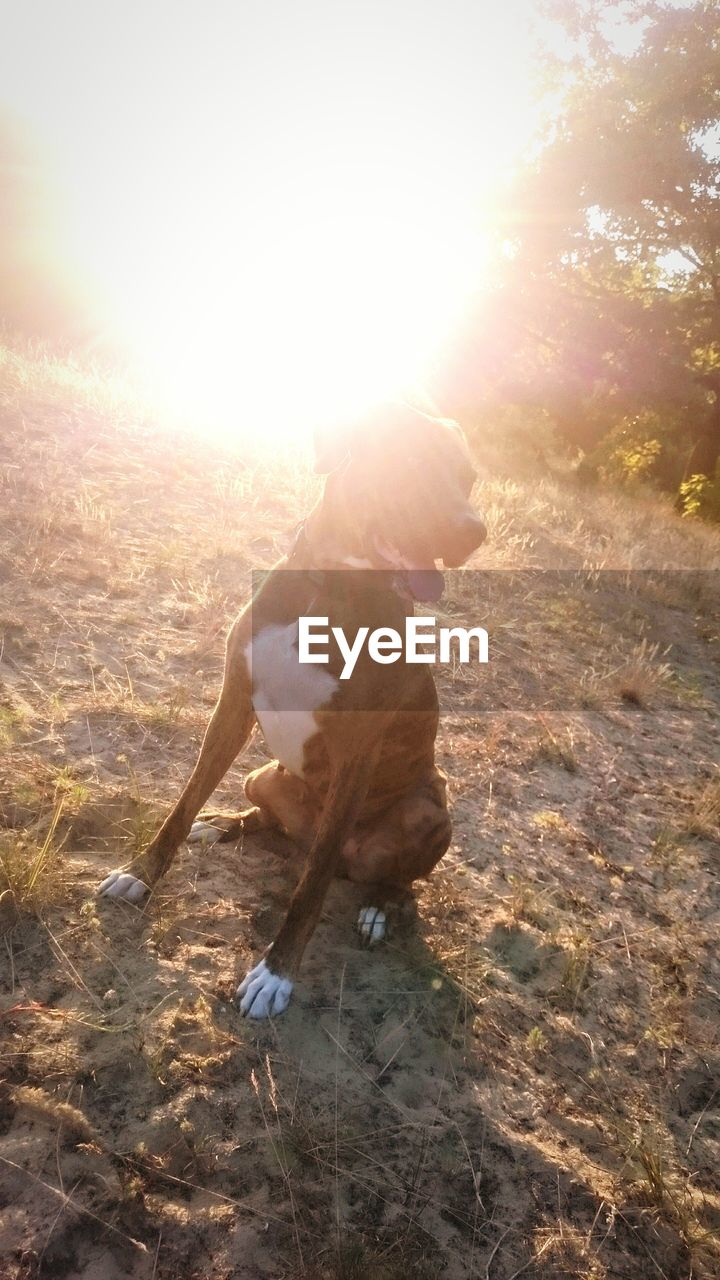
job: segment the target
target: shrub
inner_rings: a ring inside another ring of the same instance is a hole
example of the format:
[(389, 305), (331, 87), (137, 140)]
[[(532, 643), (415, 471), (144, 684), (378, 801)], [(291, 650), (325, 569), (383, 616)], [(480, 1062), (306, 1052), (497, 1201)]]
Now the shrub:
[(720, 463), (716, 466), (714, 476), (710, 477), (702, 474), (694, 474), (681, 483), (679, 490), (682, 515), (699, 517), (720, 523)]

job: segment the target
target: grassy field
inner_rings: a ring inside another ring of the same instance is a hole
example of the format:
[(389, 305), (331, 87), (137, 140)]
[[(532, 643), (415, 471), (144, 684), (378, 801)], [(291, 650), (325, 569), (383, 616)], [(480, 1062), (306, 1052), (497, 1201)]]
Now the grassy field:
[[(576, 488), (570, 479), (507, 468), (497, 443), (477, 444), (490, 539), (472, 565), (499, 570), (491, 601), (476, 599), (476, 576), (456, 576), (443, 606), (449, 619), (489, 626), (492, 669), (442, 670), (439, 761), (449, 774), (455, 829), (453, 847), (418, 897), (418, 914), (370, 956), (355, 942), (353, 888), (334, 885), (287, 1015), (267, 1025), (242, 1022), (230, 1003), (237, 979), (273, 936), (299, 872), (299, 859), (278, 839), (204, 851), (183, 847), (166, 881), (145, 910), (95, 901), (94, 884), (144, 843), (187, 776), (220, 684), (225, 629), (249, 590), (251, 572), (281, 555), (319, 486), (300, 455), (233, 453), (199, 439), (169, 438), (147, 425), (120, 389), (62, 362), (0, 353), (0, 1030), (0, 1275), (7, 1278), (253, 1280), (258, 1277), (377, 1280), (708, 1278), (720, 1274), (720, 736), (720, 533), (674, 515), (665, 500)], [(234, 807), (245, 772), (267, 757), (258, 736), (218, 791), (220, 806)]]

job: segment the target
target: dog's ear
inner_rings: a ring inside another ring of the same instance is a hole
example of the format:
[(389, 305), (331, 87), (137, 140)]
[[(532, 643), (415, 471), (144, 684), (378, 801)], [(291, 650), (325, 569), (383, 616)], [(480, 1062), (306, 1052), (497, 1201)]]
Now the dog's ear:
[(332, 472), (344, 461), (350, 451), (352, 432), (350, 427), (316, 427), (313, 434), (315, 459), (314, 464), (315, 472), (321, 474)]

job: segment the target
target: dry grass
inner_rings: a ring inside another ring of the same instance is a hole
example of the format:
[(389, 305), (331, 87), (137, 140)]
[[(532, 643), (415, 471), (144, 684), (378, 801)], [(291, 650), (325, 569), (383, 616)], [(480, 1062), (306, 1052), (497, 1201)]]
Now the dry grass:
[(645, 638), (634, 649), (629, 659), (615, 674), (618, 692), (623, 701), (641, 707), (648, 707), (664, 681), (668, 682), (671, 676), (671, 670), (668, 664), (658, 660), (660, 645), (648, 643)]
[(693, 800), (691, 810), (684, 824), (684, 829), (688, 834), (711, 841), (720, 841), (720, 778), (715, 777), (702, 788), (699, 795)]
[(0, 834), (0, 895), (9, 907), (8, 894), (16, 910), (38, 913), (60, 899), (65, 891), (65, 871), (61, 858), (61, 851), (66, 838), (58, 839), (57, 831), (63, 812), (63, 799), (57, 798), (45, 836), (41, 838), (30, 830), (24, 833), (5, 831)]
[(76, 1140), (93, 1141), (97, 1135), (81, 1111), (67, 1102), (62, 1102), (42, 1089), (19, 1086), (11, 1091), (11, 1101), (23, 1111), (45, 1120), (55, 1128), (63, 1128), (65, 1132)]
[[(283, 458), (162, 436), (120, 385), (46, 356), (3, 352), (0, 569), (13, 594), (0, 604), (0, 857), (4, 876), (0, 1144), (6, 1207), (0, 1210), (0, 1241), (11, 1280), (132, 1274), (137, 1280), (384, 1277), (446, 1277), (710, 1280), (719, 1266), (720, 1062), (716, 1045), (719, 788), (714, 764), (720, 696), (716, 663), (718, 531), (675, 517), (665, 501), (581, 490), (554, 476), (506, 475), (499, 449), (481, 490), (493, 540), (474, 563), (502, 571), (485, 580), (457, 574), (442, 606), (448, 619), (489, 626), (491, 668), (441, 671), (440, 761), (449, 776), (456, 833), (444, 865), (419, 892), (418, 922), (400, 921), (386, 948), (370, 956), (353, 941), (351, 889), (333, 885), (289, 1014), (267, 1027), (242, 1023), (229, 1002), (238, 975), (273, 935), (299, 867), (278, 849), (257, 844), (183, 852), (148, 909), (107, 910), (90, 896), (101, 873), (143, 845), (188, 772), (219, 685), (226, 624), (249, 590), (252, 569), (273, 563), (318, 488), (298, 453)], [(218, 792), (218, 807), (236, 808), (243, 771), (266, 758), (258, 738)]]

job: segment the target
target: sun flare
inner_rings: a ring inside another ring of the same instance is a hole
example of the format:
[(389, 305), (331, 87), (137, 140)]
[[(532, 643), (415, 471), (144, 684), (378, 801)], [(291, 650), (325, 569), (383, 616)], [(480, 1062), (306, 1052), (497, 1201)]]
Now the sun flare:
[(495, 10), (460, 0), (453, 14), (427, 12), (420, 23), (411, 0), (375, 9), (370, 2), (353, 13), (326, 0), (306, 6), (251, 6), (223, 0), (212, 6), (128, 0), (110, 38), (106, 9), (90, 0), (71, 0), (71, 18), (49, 5), (44, 15), (44, 41), (38, 46), (33, 15), (15, 7), (13, 54), (0, 50), (4, 103), (31, 125), (51, 166), (55, 255), (80, 288), (97, 298), (99, 345), (119, 346), (157, 408), (205, 431), (241, 439), (249, 433), (287, 441), (320, 419), (328, 421), (375, 400), (425, 387), (428, 372), (472, 293), (481, 287), (490, 256), (479, 208), (528, 136), (529, 0)]
[(175, 413), (232, 434), (259, 427), (277, 437), (303, 432), (315, 422), (340, 418), (379, 398), (404, 394), (424, 380), (429, 364), (467, 297), (468, 281), (476, 282), (482, 265), (482, 243), (441, 222), (384, 218), (370, 207), (342, 216), (322, 217), (287, 228), (256, 228), (233, 254), (230, 228), (204, 253), (201, 268), (186, 273), (178, 299), (174, 263), (157, 261), (119, 327), (118, 334), (132, 345), (135, 363), (142, 368), (150, 396)]

